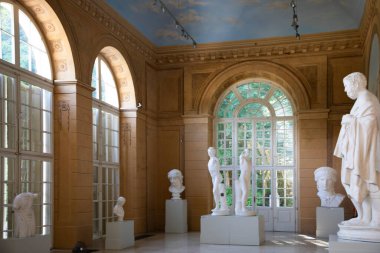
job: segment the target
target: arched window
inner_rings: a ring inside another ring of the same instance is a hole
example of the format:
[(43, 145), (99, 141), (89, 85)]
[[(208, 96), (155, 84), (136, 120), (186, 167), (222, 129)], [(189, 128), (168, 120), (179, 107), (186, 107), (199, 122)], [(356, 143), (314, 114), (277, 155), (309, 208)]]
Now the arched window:
[(93, 227), (93, 232), (94, 238), (99, 238), (106, 235), (106, 223), (113, 220), (115, 216), (113, 213), (113, 208), (119, 195), (119, 108), (119, 101), (114, 78), (109, 66), (103, 57), (100, 56), (96, 58), (92, 74), (92, 87), (95, 88), (93, 95), (93, 147), (94, 169), (93, 193), (94, 205), (93, 210), (94, 214)]
[(36, 234), (50, 234), (52, 223), (52, 187), (53, 171), (52, 106), (52, 72), (48, 52), (38, 28), (28, 14), (19, 6), (10, 1), (0, 1), (0, 185), (0, 226), (3, 239), (14, 237), (14, 214), (12, 210), (12, 203), (15, 196), (23, 192), (30, 192), (37, 193), (38, 197), (34, 200), (33, 205), (36, 222)]
[[(252, 190), (247, 205), (266, 216), (266, 230), (295, 230), (294, 176), (295, 172), (294, 117), (291, 103), (283, 91), (269, 82), (252, 80), (239, 83), (232, 86), (219, 100), (216, 108), (215, 131), (215, 145), (221, 166), (221, 171), (226, 186), (227, 202), (232, 207), (234, 202), (234, 181), (240, 175), (239, 162), (238, 158), (245, 148), (251, 151), (252, 165)], [(289, 218), (288, 224), (277, 224), (273, 221), (273, 217), (278, 217), (275, 212), (281, 212), (283, 217)]]

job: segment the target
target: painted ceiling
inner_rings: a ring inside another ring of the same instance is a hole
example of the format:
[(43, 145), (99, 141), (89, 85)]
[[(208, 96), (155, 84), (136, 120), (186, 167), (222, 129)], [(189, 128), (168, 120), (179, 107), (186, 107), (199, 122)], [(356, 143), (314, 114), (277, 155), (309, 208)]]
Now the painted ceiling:
[[(293, 14), (293, 10), (290, 6), (290, 0), (162, 0), (168, 9), (183, 26), (188, 33), (193, 37), (198, 44), (218, 42), (269, 38), (283, 36), (295, 36), (295, 31), (291, 26)], [(297, 0), (296, 5), (300, 34), (310, 34), (355, 29), (359, 27), (365, 4), (365, 0)], [(151, 0), (106, 0), (106, 2), (156, 46), (191, 45), (192, 41), (184, 38), (167, 11), (163, 12), (159, 1)]]

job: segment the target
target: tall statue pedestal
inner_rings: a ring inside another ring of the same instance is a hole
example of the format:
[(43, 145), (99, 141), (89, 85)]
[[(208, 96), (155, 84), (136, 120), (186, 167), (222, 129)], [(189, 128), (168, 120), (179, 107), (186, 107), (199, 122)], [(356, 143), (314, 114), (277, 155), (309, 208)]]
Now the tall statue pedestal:
[(36, 236), (22, 238), (18, 238), (0, 239), (0, 252), (9, 253), (31, 252), (46, 253), (50, 253), (50, 249), (52, 245), (52, 240), (51, 235), (34, 235)]
[(187, 200), (181, 199), (168, 199), (170, 200), (166, 200), (165, 219), (165, 232), (168, 233), (186, 233), (188, 228), (187, 227)]
[(132, 220), (124, 220), (126, 221), (108, 222), (107, 221), (106, 230), (107, 235), (106, 238), (105, 245), (105, 249), (123, 249), (134, 245), (134, 221)]
[(241, 245), (260, 245), (264, 242), (265, 238), (264, 227), (264, 217), (260, 215), (258, 216), (221, 216), (205, 215), (201, 217), (201, 232), (200, 241), (201, 243), (214, 244)]
[(380, 243), (371, 242), (357, 241), (347, 240), (341, 239), (336, 235), (330, 235), (329, 240), (329, 253), (356, 253), (360, 252), (371, 253), (379, 253), (380, 251)]
[(344, 208), (340, 207), (317, 207), (316, 212), (316, 236), (319, 237), (328, 238), (330, 234), (331, 235), (336, 235), (338, 231), (338, 224), (344, 220)]

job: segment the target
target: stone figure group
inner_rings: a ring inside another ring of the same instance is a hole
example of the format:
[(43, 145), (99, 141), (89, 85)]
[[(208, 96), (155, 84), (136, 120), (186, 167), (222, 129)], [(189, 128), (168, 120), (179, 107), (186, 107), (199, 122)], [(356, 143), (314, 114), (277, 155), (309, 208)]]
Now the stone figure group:
[[(250, 157), (250, 153), (248, 149), (245, 149), (240, 156), (240, 174), (239, 178), (235, 182), (235, 215), (245, 216), (254, 215), (255, 213), (247, 208), (246, 204), (251, 187), (251, 183), (252, 165)], [(208, 169), (212, 180), (213, 186), (213, 192), (215, 207), (212, 211), (212, 215), (229, 215), (230, 211), (227, 205), (226, 198), (226, 191), (222, 176), (220, 172), (220, 166), (218, 158), (216, 156), (216, 149), (213, 147), (208, 147), (208, 154), (210, 158), (208, 164)]]
[(350, 99), (356, 100), (349, 114), (343, 116), (341, 122), (341, 128), (334, 152), (334, 155), (342, 159), (341, 172), (341, 179), (348, 196), (356, 208), (358, 216), (339, 225), (338, 236), (345, 239), (359, 240), (380, 242), (380, 134), (380, 105), (378, 99), (366, 89), (367, 83), (366, 77), (361, 73), (355, 72), (348, 75), (343, 79), (344, 89)]

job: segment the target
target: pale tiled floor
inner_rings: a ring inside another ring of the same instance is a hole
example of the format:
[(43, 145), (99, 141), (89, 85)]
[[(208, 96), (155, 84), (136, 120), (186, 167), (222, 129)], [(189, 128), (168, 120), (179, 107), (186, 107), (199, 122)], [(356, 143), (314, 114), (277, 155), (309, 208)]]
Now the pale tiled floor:
[[(134, 247), (132, 247), (122, 250), (99, 250), (98, 253), (141, 253), (145, 252), (166, 253), (249, 253), (320, 253), (328, 253), (328, 239), (318, 239), (308, 236), (299, 234), (279, 232), (266, 232), (265, 244), (258, 246), (244, 246), (222, 245), (200, 244), (200, 234), (197, 232), (190, 232), (185, 234), (168, 234), (160, 233), (144, 239), (137, 240)], [(67, 253), (72, 251), (63, 251), (53, 250), (52, 253)]]

